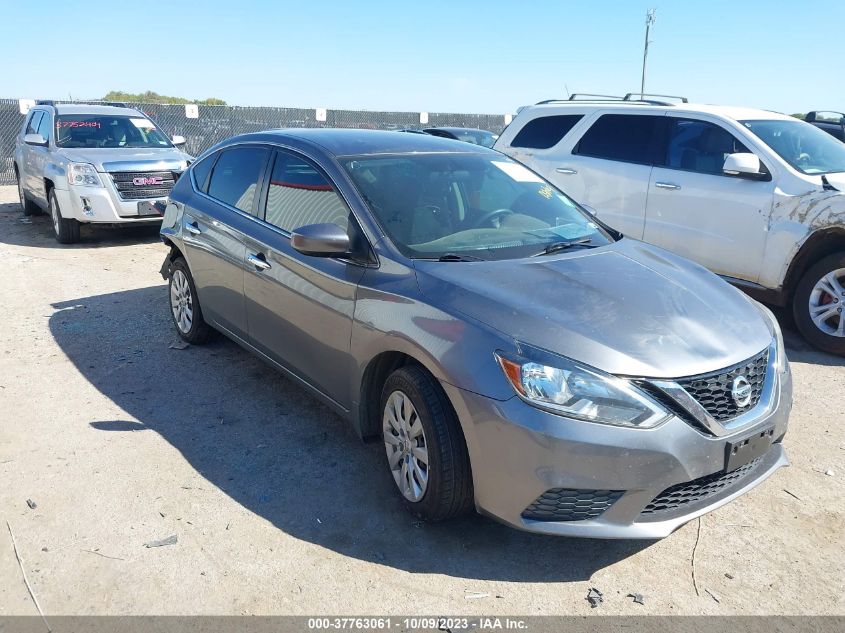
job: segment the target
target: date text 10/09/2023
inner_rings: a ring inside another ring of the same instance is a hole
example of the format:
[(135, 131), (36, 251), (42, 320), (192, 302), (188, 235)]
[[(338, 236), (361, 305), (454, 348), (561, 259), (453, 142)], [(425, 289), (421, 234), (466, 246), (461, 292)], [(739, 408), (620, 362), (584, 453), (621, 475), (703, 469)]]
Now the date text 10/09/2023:
[(395, 629), (405, 631), (428, 631), (432, 630), (469, 631), (528, 630), (528, 625), (526, 621), (518, 618), (500, 617), (437, 617), (422, 616), (418, 617), (325, 617), (309, 618), (307, 625), (309, 630), (317, 631), (322, 630), (334, 630), (387, 631)]

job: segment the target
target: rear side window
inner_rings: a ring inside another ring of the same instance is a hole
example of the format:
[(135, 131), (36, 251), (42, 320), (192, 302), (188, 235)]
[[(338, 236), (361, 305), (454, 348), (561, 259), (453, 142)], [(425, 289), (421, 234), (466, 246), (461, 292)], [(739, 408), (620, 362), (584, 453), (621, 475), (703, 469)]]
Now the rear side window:
[(646, 164), (653, 164), (662, 144), (663, 133), (666, 116), (604, 114), (598, 119), (579, 141), (574, 153), (603, 159)]
[(531, 120), (521, 129), (510, 143), (511, 147), (519, 147), (537, 149), (547, 149), (556, 145), (581, 119), (584, 115), (555, 115), (541, 117)]
[(208, 195), (218, 200), (249, 214), (256, 215), (256, 195), (263, 169), (268, 157), (269, 151), (263, 148), (251, 147), (228, 149), (222, 152), (213, 169), (208, 186)]
[(291, 232), (303, 226), (312, 224), (333, 223), (345, 229), (348, 227), (348, 210), (344, 202), (326, 177), (307, 161), (293, 154), (278, 151), (271, 176), (266, 204), (265, 221), (287, 232)]
[(33, 134), (37, 133), (37, 130), (44, 112), (39, 110), (34, 112), (31, 117), (24, 134)]
[(666, 167), (702, 173), (721, 175), (725, 159), (730, 154), (740, 152), (748, 154), (749, 150), (728, 131), (717, 125), (705, 121), (673, 118), (671, 122), (666, 158)]
[(193, 165), (191, 170), (193, 175), (195, 187), (200, 191), (205, 192), (207, 188), (209, 174), (216, 158), (217, 158), (218, 154), (214, 154)]

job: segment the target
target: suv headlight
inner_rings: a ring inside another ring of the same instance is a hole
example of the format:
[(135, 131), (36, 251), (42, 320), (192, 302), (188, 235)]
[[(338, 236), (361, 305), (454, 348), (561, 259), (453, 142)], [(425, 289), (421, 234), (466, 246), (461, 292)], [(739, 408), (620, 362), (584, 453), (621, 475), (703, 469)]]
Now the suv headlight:
[(99, 187), (103, 186), (98, 173), (93, 165), (86, 163), (69, 163), (67, 171), (68, 183), (71, 185), (78, 185)]
[(495, 356), (505, 375), (519, 396), (528, 403), (557, 414), (581, 420), (611, 425), (638, 428), (653, 428), (671, 417), (669, 413), (628, 381), (609, 375), (562, 357), (557, 357), (553, 367), (512, 354), (497, 352)]

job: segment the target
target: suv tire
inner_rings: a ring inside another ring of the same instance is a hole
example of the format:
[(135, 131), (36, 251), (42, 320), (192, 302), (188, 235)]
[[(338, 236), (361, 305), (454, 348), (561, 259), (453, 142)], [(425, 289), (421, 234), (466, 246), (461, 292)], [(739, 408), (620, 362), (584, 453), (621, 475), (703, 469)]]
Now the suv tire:
[(14, 169), (18, 191), (20, 203), (24, 216), (31, 216), (40, 213), (40, 210), (38, 206), (28, 198), (22, 184), (20, 175), (17, 166)]
[[(391, 474), (402, 495), (406, 507), (412, 514), (429, 521), (441, 521), (464, 514), (473, 507), (474, 497), (470, 464), (466, 445), (459, 423), (452, 407), (438, 382), (423, 367), (411, 365), (395, 370), (385, 382), (381, 397), (382, 425), (383, 437)], [(423, 473), (425, 483), (420, 485)]]
[(78, 242), (80, 238), (80, 223), (74, 219), (67, 219), (63, 218), (54, 189), (50, 189), (48, 196), (49, 205), (48, 210), (50, 214), (56, 239), (60, 244), (68, 244)]
[(168, 289), (169, 293), (170, 313), (179, 336), (185, 341), (193, 345), (198, 345), (206, 342), (211, 334), (211, 328), (204, 320), (195, 285), (186, 260), (180, 256), (173, 260), (170, 268)]
[(845, 252), (838, 252), (823, 258), (809, 268), (798, 282), (793, 298), (793, 313), (797, 327), (806, 340), (820, 350), (839, 355), (845, 356)]

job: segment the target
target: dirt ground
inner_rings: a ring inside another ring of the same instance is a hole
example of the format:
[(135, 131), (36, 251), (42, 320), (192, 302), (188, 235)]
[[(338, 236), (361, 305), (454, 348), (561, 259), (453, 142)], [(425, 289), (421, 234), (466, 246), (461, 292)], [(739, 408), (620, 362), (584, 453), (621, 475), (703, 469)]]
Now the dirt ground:
[[(23, 219), (12, 186), (0, 190), (0, 482), (0, 615), (35, 615), (5, 522), (9, 522), (31, 586), (46, 614), (588, 614), (587, 590), (593, 586), (605, 594), (600, 614), (845, 614), (845, 360), (810, 350), (793, 331), (786, 332), (795, 380), (795, 407), (785, 445), (792, 462), (751, 493), (658, 542), (588, 541), (527, 535), (477, 516), (441, 525), (420, 524), (403, 511), (384, 463), (382, 446), (361, 443), (346, 424), (290, 382), (222, 337), (203, 347), (171, 348), (177, 339), (168, 316), (166, 287), (157, 272), (166, 252), (154, 230), (83, 229), (83, 242), (70, 247), (57, 245), (46, 216)], [(176, 535), (176, 544), (150, 548), (144, 544)], [(634, 604), (629, 593), (643, 594), (645, 605)]]

